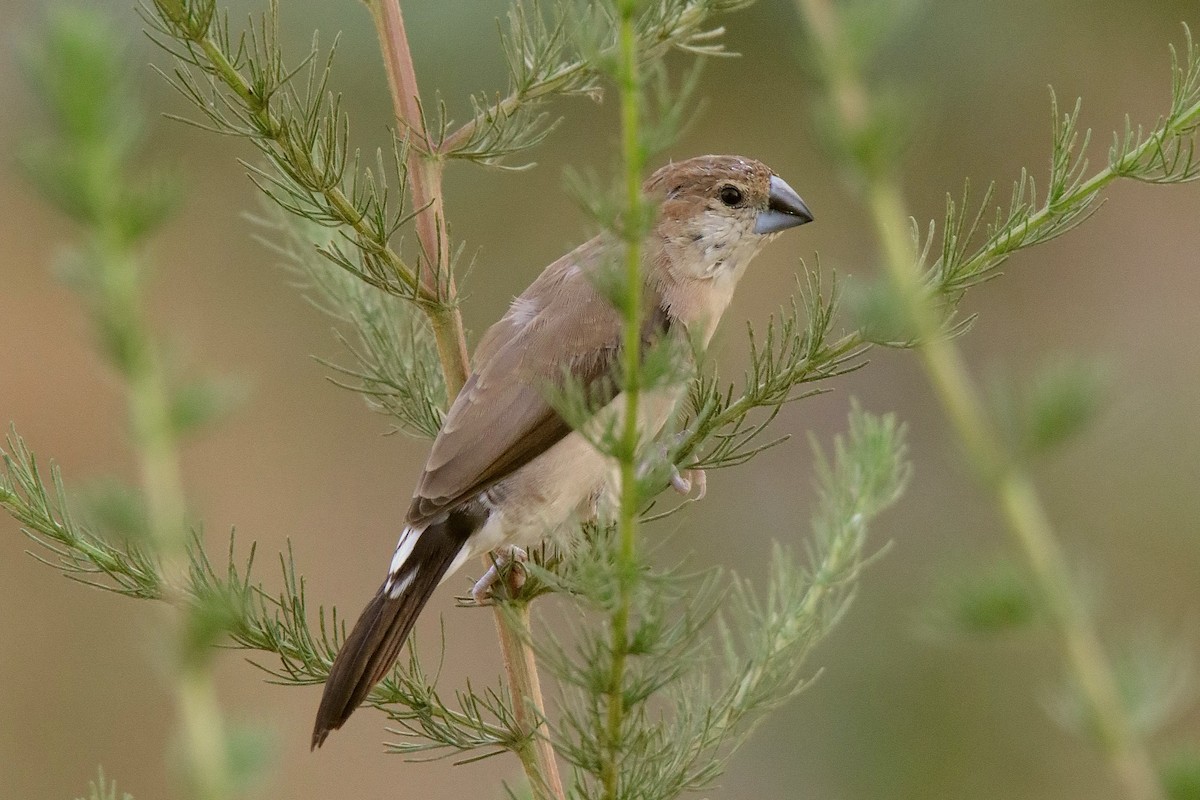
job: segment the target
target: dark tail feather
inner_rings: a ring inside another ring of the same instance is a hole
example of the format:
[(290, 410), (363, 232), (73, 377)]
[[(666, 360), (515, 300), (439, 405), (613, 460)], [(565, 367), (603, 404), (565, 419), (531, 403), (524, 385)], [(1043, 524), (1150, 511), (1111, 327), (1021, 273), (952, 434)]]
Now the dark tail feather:
[(416, 571), (408, 586), (395, 598), (390, 597), (383, 586), (372, 598), (339, 651), (331, 668), (317, 714), (311, 744), (313, 750), (321, 745), (331, 730), (338, 729), (367, 697), (370, 691), (390, 670), (418, 616), (465, 542), (466, 537), (452, 524), (443, 523), (430, 526), (422, 533), (399, 576), (400, 580)]

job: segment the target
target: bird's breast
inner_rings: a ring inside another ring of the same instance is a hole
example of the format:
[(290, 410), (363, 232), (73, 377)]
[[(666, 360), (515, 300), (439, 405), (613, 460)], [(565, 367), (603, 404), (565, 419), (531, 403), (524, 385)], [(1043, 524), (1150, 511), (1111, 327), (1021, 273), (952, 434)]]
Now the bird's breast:
[[(617, 466), (615, 460), (596, 449), (582, 433), (574, 431), (497, 485), (491, 494), (495, 500), (493, 515), (479, 539), (480, 552), (505, 544), (531, 545), (553, 536), (566, 520), (574, 515), (585, 517), (593, 515), (595, 499), (616, 488)], [(677, 387), (646, 392), (639, 400), (639, 427), (643, 441), (655, 437), (668, 421), (684, 390)], [(621, 431), (626, 399), (622, 392), (589, 423), (595, 427), (588, 435), (594, 435), (596, 430)]]

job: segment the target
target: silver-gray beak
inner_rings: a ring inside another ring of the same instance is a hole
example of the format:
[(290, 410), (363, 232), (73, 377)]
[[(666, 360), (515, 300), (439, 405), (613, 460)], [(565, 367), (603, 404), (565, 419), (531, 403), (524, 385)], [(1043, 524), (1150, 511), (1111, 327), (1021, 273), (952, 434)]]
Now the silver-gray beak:
[(758, 234), (770, 234), (813, 221), (813, 215), (800, 197), (787, 183), (773, 174), (770, 178), (768, 209), (757, 214), (754, 232)]

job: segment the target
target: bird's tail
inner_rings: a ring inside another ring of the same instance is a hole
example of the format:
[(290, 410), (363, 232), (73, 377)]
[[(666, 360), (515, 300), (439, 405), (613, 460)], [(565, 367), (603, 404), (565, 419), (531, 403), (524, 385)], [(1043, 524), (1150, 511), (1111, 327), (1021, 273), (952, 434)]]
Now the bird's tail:
[(336, 656), (327, 680), (317, 714), (311, 744), (313, 750), (321, 745), (330, 731), (341, 727), (393, 665), (419, 614), (444, 576), (461, 564), (467, 537), (474, 526), (464, 526), (452, 517), (422, 530), (407, 527), (400, 539), (387, 579), (368, 604)]

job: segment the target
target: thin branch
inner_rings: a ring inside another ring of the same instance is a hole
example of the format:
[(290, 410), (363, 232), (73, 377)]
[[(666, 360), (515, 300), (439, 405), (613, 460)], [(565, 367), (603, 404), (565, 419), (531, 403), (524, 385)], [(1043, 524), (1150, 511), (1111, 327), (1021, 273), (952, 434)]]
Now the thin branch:
[(529, 601), (516, 600), (506, 606), (497, 605), (495, 619), (502, 655), (512, 694), (512, 709), (517, 729), (529, 733), (526, 743), (516, 751), (521, 760), (535, 798), (566, 798), (566, 793), (559, 773), (554, 746), (546, 734), (546, 721), (544, 700), (535, 652), (532, 646), (532, 628)]
[[(329, 102), (329, 113), (322, 116), (321, 105), (330, 63), (318, 68), (315, 49), (300, 67), (288, 71), (282, 64), (275, 32), (277, 8), (273, 2), (260, 30), (234, 44), (213, 3), (196, 0), (154, 0), (157, 18), (147, 17), (166, 48), (181, 62), (172, 83), (208, 117), (214, 130), (246, 137), (266, 155), (274, 172), (248, 165), (252, 178), (265, 194), (290, 212), (347, 229), (347, 236), (362, 252), (367, 270), (354, 273), (381, 289), (415, 301), (428, 316), (435, 333), (449, 394), (452, 398), (465, 379), (467, 359), (465, 339), (449, 272), (449, 252), (439, 193), (429, 188), (440, 179), (440, 172), (430, 173), (430, 165), (412, 156), (413, 147), (400, 147), (396, 155), (419, 168), (400, 178), (412, 186), (421, 254), (415, 266), (406, 263), (390, 245), (391, 234), (410, 218), (402, 213), (389, 218), (383, 174), (355, 174), (349, 193), (341, 186), (347, 163), (347, 124), (335, 96)], [(310, 74), (299, 119), (290, 118), (277, 107), (292, 108), (285, 89), (307, 65)], [(232, 94), (209, 98), (185, 66), (197, 67)], [(391, 56), (397, 30), (389, 16), (389, 28), (380, 32), (391, 82), (395, 80), (396, 59)], [(321, 251), (334, 262), (349, 269), (349, 261), (333, 246)], [(423, 130), (416, 115), (400, 117), (409, 132)]]
[[(417, 237), (428, 268), (422, 271), (423, 285), (440, 299), (437, 313), (430, 315), (449, 398), (456, 396), (469, 374), (469, 359), (452, 269), (443, 199), (443, 159), (428, 154), (429, 137), (420, 103), (420, 96), (399, 0), (368, 0), (380, 41), (397, 122), (423, 147), (407, 149), (409, 184), (414, 206), (421, 209), (416, 218)], [(544, 725), (546, 711), (534, 654), (530, 648), (530, 619), (527, 606), (522, 606), (515, 615), (509, 615), (498, 605), (494, 613), (517, 725), (528, 734), (516, 751), (537, 798), (563, 800), (565, 795), (553, 749), (539, 731)]]
[(427, 156), (429, 137), (421, 107), (419, 91), (399, 0), (368, 0), (378, 34), (396, 119), (408, 138), (414, 139), (419, 146), (407, 148), (409, 186), (414, 207), (420, 209), (414, 221), (423, 261), (417, 266), (424, 293), (437, 299), (435, 310), (430, 315), (446, 380), (448, 398), (453, 398), (464, 383), (469, 370), (469, 358), (451, 263), (449, 240), (444, 211), (442, 180), (444, 163), (441, 159)]

